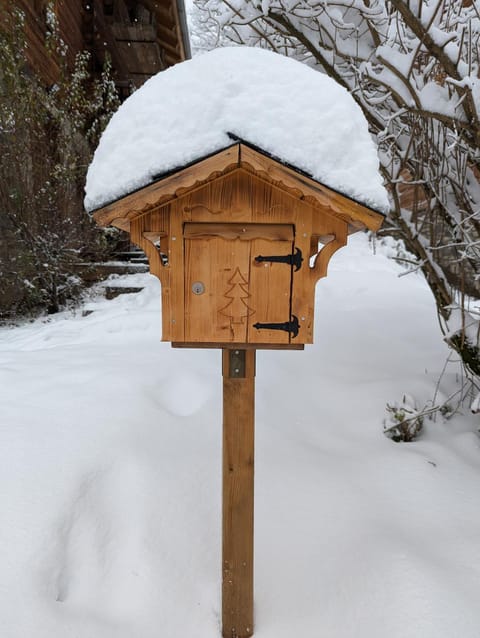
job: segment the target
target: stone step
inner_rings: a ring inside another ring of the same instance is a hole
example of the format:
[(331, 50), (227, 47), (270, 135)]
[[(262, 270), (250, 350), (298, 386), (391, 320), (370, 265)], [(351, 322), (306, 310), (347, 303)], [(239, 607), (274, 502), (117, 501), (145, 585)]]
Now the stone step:
[(144, 252), (140, 250), (133, 250), (131, 251), (127, 251), (117, 252), (115, 255), (116, 259), (120, 261), (125, 261), (137, 263), (143, 263), (148, 264), (148, 260)]
[(142, 291), (144, 287), (132, 286), (129, 287), (125, 286), (119, 286), (109, 285), (104, 287), (105, 295), (106, 299), (110, 300), (115, 298), (123, 294), (129, 294), (138, 293)]
[(77, 273), (86, 284), (94, 283), (105, 279), (110, 275), (114, 274), (121, 275), (143, 273), (149, 272), (148, 264), (139, 263), (119, 262), (104, 262), (79, 264), (77, 267)]

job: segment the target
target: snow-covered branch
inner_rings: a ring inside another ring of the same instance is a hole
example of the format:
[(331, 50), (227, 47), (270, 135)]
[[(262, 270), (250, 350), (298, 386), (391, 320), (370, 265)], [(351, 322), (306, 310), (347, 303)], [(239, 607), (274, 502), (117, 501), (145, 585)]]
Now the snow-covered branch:
[(470, 299), (480, 298), (480, 123), (479, 119), (480, 87), (480, 16), (475, 3), (435, 0), (408, 3), (401, 0), (337, 0), (330, 2), (306, 0), (195, 0), (195, 16), (204, 16), (217, 28), (210, 47), (232, 43), (268, 47), (301, 60), (327, 74), (350, 91), (363, 110), (378, 144), (382, 172), (391, 194), (391, 231), (402, 237), (419, 264), (431, 288), (450, 343), (462, 356), (469, 370), (480, 377), (480, 357), (478, 353), (478, 330), (465, 333), (465, 327), (451, 308), (458, 303), (465, 308)]

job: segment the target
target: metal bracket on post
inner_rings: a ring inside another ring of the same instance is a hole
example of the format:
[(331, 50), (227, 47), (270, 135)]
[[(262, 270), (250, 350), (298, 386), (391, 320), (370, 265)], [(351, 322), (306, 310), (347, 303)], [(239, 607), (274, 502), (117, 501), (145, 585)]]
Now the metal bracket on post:
[(229, 350), (229, 371), (228, 376), (231, 378), (245, 378), (246, 364), (245, 365), (246, 355), (246, 350)]

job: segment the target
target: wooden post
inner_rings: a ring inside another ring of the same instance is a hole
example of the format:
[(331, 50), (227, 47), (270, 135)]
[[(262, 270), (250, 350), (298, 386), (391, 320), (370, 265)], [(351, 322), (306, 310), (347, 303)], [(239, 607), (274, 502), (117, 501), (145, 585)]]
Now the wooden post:
[(223, 531), (222, 554), (222, 633), (224, 638), (247, 638), (253, 634), (253, 544), (254, 492), (254, 412), (255, 350), (240, 350), (223, 349)]

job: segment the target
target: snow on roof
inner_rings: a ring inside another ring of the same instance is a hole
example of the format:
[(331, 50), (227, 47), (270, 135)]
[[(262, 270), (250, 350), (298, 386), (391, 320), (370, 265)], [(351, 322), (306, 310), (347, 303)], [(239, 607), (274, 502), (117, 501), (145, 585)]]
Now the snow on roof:
[(378, 169), (378, 157), (363, 114), (349, 93), (332, 79), (300, 62), (263, 49), (244, 47), (230, 47), (216, 49), (158, 73), (128, 98), (115, 113), (103, 134), (87, 174), (85, 208), (92, 211), (154, 181), (156, 177), (232, 145), (230, 133), (257, 146), (287, 163), (309, 174), (316, 180), (377, 210), (386, 211), (389, 202)]

